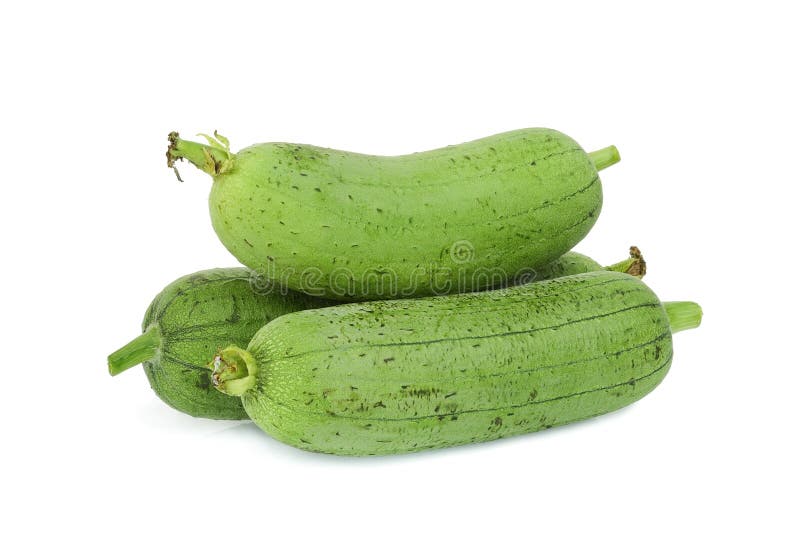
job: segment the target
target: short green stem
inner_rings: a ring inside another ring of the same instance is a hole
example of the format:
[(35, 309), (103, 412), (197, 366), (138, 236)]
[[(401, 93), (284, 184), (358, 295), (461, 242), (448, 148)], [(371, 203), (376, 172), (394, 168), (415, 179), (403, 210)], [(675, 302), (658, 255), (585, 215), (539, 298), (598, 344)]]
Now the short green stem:
[(608, 167), (620, 161), (620, 155), (617, 149), (614, 145), (612, 145), (605, 148), (587, 154), (597, 170), (599, 171)]
[(160, 330), (157, 325), (150, 325), (145, 332), (118, 350), (108, 356), (107, 360), (109, 373), (113, 376), (144, 362), (153, 359), (161, 345), (161, 341)]
[(180, 176), (174, 166), (176, 161), (183, 159), (187, 160), (199, 169), (213, 177), (217, 176), (229, 168), (231, 158), (231, 154), (223, 148), (181, 139), (177, 132), (171, 132), (168, 137), (169, 145), (166, 155), (167, 157), (168, 167), (175, 169), (176, 175), (180, 181)]
[(233, 345), (219, 351), (208, 365), (212, 372), (212, 383), (216, 389), (223, 393), (234, 396), (240, 396), (255, 385), (257, 369), (256, 361), (249, 352)]
[(640, 250), (635, 245), (630, 248), (630, 257), (627, 259), (604, 268), (605, 270), (609, 271), (622, 272), (642, 279), (646, 273), (646, 263)]
[(701, 323), (703, 313), (701, 307), (697, 303), (686, 301), (678, 302), (664, 302), (663, 305), (668, 316), (671, 330), (674, 333), (684, 330), (697, 328)]

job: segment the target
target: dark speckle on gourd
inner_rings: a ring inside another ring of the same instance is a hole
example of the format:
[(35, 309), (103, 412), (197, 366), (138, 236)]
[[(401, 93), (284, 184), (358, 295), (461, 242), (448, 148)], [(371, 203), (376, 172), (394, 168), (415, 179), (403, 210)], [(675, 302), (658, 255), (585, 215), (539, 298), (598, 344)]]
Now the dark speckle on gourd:
[(210, 373), (195, 373), (197, 378), (197, 387), (201, 389), (206, 391), (211, 389), (212, 383), (210, 377)]
[[(519, 270), (542, 267), (567, 251), (589, 231), (599, 214), (602, 193), (594, 158), (567, 136), (552, 130), (532, 128), (499, 134), (467, 143), (404, 156), (380, 157), (292, 143), (264, 143), (228, 156), (234, 163), (214, 181), (211, 196), (212, 222), (224, 245), (245, 265), (256, 271), (267, 269), (264, 242), (268, 237), (282, 260), (269, 269), (291, 289), (305, 289), (302, 274), (308, 268), (321, 270), (318, 286), (312, 289), (337, 300), (371, 300), (438, 293), (441, 286), (449, 291), (473, 291), (487, 288), (475, 272), (483, 268), (498, 268), (508, 282)], [(440, 248), (467, 241), (479, 252), (466, 263), (446, 256), (436, 280), (416, 274), (413, 266), (436, 263)], [(344, 291), (336, 285), (332, 257), (341, 255), (337, 242), (359, 242), (359, 250), (351, 250), (347, 257), (354, 284)], [(399, 293), (386, 293), (377, 285), (364, 282), (365, 276), (377, 261), (394, 273), (398, 282), (391, 287)], [(262, 209), (276, 193), (280, 196), (281, 213)], [(302, 234), (304, 247), (293, 256), (287, 251)], [(603, 150), (603, 167), (616, 161)], [(392, 200), (392, 210), (379, 205), (388, 198)], [(187, 153), (173, 153), (172, 157), (191, 159)], [(188, 143), (180, 140), (173, 148), (178, 150)], [(507, 224), (493, 225), (501, 216)], [(319, 184), (328, 184), (324, 196)], [(331, 230), (320, 235), (320, 226)]]
[[(639, 279), (619, 272), (600, 271), (486, 292), (407, 300), (368, 302), (300, 312), (267, 324), (254, 336), (247, 349), (258, 364), (256, 382), (275, 385), (264, 393), (246, 391), (241, 398), (253, 422), (283, 442), (309, 450), (346, 455), (392, 454), (490, 440), (544, 429), (616, 410), (644, 396), (664, 378), (672, 359), (669, 311)], [(660, 361), (653, 356), (656, 350), (662, 355)], [(291, 351), (277, 350), (290, 345)]]

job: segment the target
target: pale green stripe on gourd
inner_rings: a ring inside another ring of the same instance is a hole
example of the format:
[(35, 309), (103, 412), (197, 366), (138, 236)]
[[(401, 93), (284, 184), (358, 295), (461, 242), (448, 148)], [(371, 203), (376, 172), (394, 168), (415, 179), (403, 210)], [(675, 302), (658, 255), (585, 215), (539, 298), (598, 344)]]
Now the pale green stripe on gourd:
[[(494, 439), (543, 429), (615, 410), (637, 400), (654, 388), (667, 372), (672, 356), (670, 316), (683, 318), (673, 326), (675, 330), (698, 326), (701, 312), (696, 303), (661, 303), (649, 288), (633, 276), (612, 272), (595, 272), (493, 291), (422, 299), (352, 304), (286, 315), (265, 326), (252, 339), (246, 351), (231, 346), (215, 358), (215, 383), (220, 390), (241, 395), (244, 407), (256, 424), (281, 441), (308, 450), (348, 455), (390, 454)], [(230, 375), (230, 365), (239, 373)]]
[(226, 139), (209, 138), (210, 145), (189, 142), (171, 133), (168, 159), (170, 166), (183, 157), (214, 177), (209, 203), (214, 227), (222, 242), (241, 263), (291, 288), (345, 301), (472, 291), (492, 286), (483, 272), (499, 272), (506, 283), (523, 270), (540, 268), (564, 254), (586, 235), (599, 214), (603, 198), (597, 171), (619, 160), (614, 146), (587, 155), (575, 141), (555, 130), (533, 128), (514, 131), (427, 152), (391, 157), (365, 155), (299, 144), (266, 143), (246, 148), (234, 155), (228, 149)]

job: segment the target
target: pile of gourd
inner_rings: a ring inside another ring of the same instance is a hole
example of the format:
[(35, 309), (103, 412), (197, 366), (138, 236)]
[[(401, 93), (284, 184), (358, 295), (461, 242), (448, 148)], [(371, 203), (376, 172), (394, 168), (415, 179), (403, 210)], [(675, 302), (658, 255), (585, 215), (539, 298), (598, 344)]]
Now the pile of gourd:
[(142, 334), (107, 358), (112, 376), (141, 363), (156, 394), (169, 405), (190, 415), (218, 419), (250, 419), (271, 436), (301, 449), (344, 455), (390, 454), (479, 442), (536, 431), (610, 412), (642, 398), (664, 378), (672, 362), (672, 332), (699, 326), (702, 310), (693, 302), (663, 302), (641, 281), (646, 264), (634, 246), (628, 259), (607, 268), (571, 250), (589, 231), (601, 212), (602, 192), (598, 172), (620, 160), (615, 146), (587, 154), (574, 140), (555, 130), (535, 128), (513, 131), (454, 146), (397, 157), (372, 156), (292, 143), (264, 143), (231, 153), (227, 139), (216, 133), (201, 144), (169, 134), (168, 165), (185, 159), (214, 178), (209, 204), (213, 226), (223, 244), (245, 267), (206, 270), (177, 279), (156, 297), (145, 314)]

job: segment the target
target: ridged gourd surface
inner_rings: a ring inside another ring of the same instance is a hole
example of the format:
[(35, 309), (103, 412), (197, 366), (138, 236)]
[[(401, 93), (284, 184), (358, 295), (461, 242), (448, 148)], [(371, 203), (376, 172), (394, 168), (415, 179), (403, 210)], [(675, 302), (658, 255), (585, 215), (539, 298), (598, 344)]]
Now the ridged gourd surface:
[(210, 373), (206, 366), (218, 349), (237, 343), (246, 344), (263, 325), (280, 315), (326, 304), (325, 302), (295, 293), (284, 295), (254, 285), (250, 272), (243, 268), (229, 268), (208, 270), (181, 278), (172, 283), (154, 299), (145, 315), (143, 330), (154, 324), (160, 328), (161, 346), (157, 359), (142, 363), (154, 392), (168, 405), (191, 415), (216, 419), (243, 419), (248, 418), (238, 399), (218, 392), (211, 384)]
[(388, 454), (492, 440), (560, 425), (612, 411), (639, 399), (654, 388), (666, 374), (673, 356), (668, 318), (658, 298), (640, 280), (622, 273), (596, 272), (493, 291), (423, 299), (353, 304), (291, 314), (277, 319), (258, 332), (247, 348), (258, 362), (257, 384), (241, 398), (250, 417), (276, 439), (309, 450), (348, 455)]
[(487, 270), (511, 279), (521, 270), (544, 266), (570, 249), (588, 233), (599, 214), (602, 202), (601, 184), (592, 161), (574, 140), (554, 130), (534, 128), (509, 132), (450, 147), (397, 157), (370, 156), (298, 144), (268, 143), (244, 149), (236, 155), (232, 172), (217, 176), (209, 199), (213, 225), (224, 244), (242, 263), (295, 289), (344, 300), (353, 300), (469, 291), (489, 287), (491, 276), (480, 274)]

